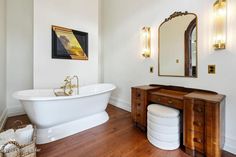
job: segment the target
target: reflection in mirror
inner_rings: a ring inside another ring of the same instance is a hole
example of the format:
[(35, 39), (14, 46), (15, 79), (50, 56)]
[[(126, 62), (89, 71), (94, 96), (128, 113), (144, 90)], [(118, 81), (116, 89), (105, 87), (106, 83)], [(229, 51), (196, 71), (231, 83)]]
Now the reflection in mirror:
[(195, 14), (185, 12), (183, 13), (179, 12), (175, 12), (160, 25), (159, 30), (159, 76), (168, 76), (191, 77), (197, 77), (197, 18)]

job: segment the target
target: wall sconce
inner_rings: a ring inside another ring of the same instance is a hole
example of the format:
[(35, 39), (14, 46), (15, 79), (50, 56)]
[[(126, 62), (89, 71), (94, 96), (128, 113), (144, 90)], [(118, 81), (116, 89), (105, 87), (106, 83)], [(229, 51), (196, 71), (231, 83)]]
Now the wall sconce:
[(214, 10), (214, 49), (217, 50), (225, 49), (226, 48), (227, 24), (227, 4), (226, 0), (217, 0), (214, 4), (213, 6)]
[(149, 58), (151, 54), (151, 28), (149, 27), (143, 27), (142, 32), (142, 54), (145, 58)]

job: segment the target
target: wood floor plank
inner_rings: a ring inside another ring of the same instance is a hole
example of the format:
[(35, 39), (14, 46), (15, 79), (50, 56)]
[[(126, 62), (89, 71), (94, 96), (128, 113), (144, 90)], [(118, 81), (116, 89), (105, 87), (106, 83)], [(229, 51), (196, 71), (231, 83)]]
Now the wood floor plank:
[[(165, 151), (157, 148), (150, 144), (146, 137), (146, 133), (141, 131), (133, 125), (130, 113), (118, 108), (111, 105), (108, 105), (107, 111), (110, 117), (109, 121), (101, 125), (63, 139), (47, 144), (37, 146), (41, 151), (36, 155), (39, 157), (190, 157), (180, 149), (172, 151)], [(29, 119), (25, 116), (20, 116), (9, 118), (6, 123), (5, 128), (6, 129), (13, 127), (16, 120), (21, 120), (25, 124), (30, 124)], [(227, 152), (223, 152), (223, 157), (236, 157), (236, 156)]]

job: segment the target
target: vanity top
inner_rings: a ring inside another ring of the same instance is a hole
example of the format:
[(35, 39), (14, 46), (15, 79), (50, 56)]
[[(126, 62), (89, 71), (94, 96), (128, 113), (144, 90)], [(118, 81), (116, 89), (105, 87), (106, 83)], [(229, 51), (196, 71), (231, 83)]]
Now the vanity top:
[(137, 88), (148, 91), (150, 95), (156, 95), (170, 97), (177, 99), (182, 100), (185, 98), (195, 98), (208, 101), (214, 102), (218, 102), (222, 101), (225, 97), (225, 95), (219, 94), (213, 91), (198, 89), (175, 86), (163, 85), (153, 84), (149, 84), (151, 85), (146, 85), (133, 87), (133, 88)]
[(197, 91), (190, 93), (186, 95), (185, 94), (185, 98), (193, 98), (200, 99), (213, 102), (218, 102), (222, 101), (225, 97), (225, 95), (219, 94), (215, 94), (204, 92), (200, 92)]

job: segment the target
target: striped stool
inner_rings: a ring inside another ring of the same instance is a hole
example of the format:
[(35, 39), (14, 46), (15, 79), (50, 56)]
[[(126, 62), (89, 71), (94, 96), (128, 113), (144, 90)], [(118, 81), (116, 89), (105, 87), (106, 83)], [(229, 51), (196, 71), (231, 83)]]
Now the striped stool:
[(154, 104), (148, 106), (147, 121), (147, 137), (150, 143), (159, 148), (165, 150), (172, 150), (177, 149), (180, 145), (180, 121), (179, 110), (178, 110), (160, 105)]

